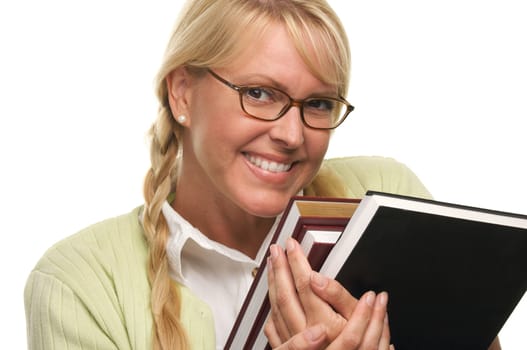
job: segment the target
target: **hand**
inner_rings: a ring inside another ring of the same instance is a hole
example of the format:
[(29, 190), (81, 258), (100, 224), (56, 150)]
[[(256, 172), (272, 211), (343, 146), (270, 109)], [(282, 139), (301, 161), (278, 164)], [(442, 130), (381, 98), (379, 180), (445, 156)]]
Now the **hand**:
[(326, 334), (324, 344), (329, 349), (361, 349), (366, 347), (370, 348), (389, 349), (389, 329), (386, 321), (386, 313), (387, 293), (381, 293), (377, 296), (372, 292), (368, 292), (358, 301), (345, 290), (338, 282), (326, 278), (312, 271), (302, 251), (297, 242), (291, 239), (287, 243), (287, 257), (280, 247), (275, 245), (271, 247), (271, 256), (268, 262), (269, 297), (271, 304), (271, 316), (266, 326), (265, 331), (270, 343), (274, 347), (284, 343), (307, 327), (318, 324), (325, 324)]
[[(348, 321), (344, 328), (327, 349), (395, 349), (390, 343), (390, 334), (386, 309), (388, 298), (388, 294), (383, 292), (376, 295), (371, 291), (364, 294), (358, 302), (338, 282), (321, 275), (316, 272), (312, 272), (311, 279), (311, 285), (315, 293), (334, 308), (336, 312), (341, 313)], [(354, 307), (349, 306), (354, 303), (356, 303)]]
[[(271, 306), (271, 321), (266, 327), (269, 331), (268, 337), (272, 346), (280, 344), (306, 328), (321, 322), (327, 326), (329, 341), (334, 339), (344, 327), (347, 319), (333, 310), (332, 306), (313, 293), (311, 289), (311, 268), (297, 242), (291, 239), (287, 243), (287, 256), (280, 246), (274, 245), (270, 246), (270, 257), (268, 263), (269, 298)], [(350, 306), (352, 311), (357, 302), (352, 296)]]
[(325, 340), (326, 331), (323, 325), (317, 325), (312, 327), (308, 328), (292, 337), (285, 343), (280, 345), (273, 349), (278, 350), (313, 350), (320, 349), (323, 344)]

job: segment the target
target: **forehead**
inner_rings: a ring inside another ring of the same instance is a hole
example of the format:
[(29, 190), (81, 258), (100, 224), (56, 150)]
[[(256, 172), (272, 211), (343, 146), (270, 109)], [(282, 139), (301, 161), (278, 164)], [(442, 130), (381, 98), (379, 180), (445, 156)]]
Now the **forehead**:
[[(290, 87), (289, 82), (299, 85), (315, 86), (326, 91), (335, 91), (337, 85), (323, 79), (327, 75), (325, 71), (330, 69), (323, 63), (317, 63), (307, 62), (299, 47), (298, 43), (294, 41), (286, 27), (281, 24), (274, 23), (267, 26), (264, 31), (257, 33), (246, 33), (243, 39), (239, 41), (240, 49), (236, 56), (225, 68), (232, 74), (240, 78), (258, 75), (263, 76)], [(309, 51), (315, 50), (314, 46), (303, 43)]]

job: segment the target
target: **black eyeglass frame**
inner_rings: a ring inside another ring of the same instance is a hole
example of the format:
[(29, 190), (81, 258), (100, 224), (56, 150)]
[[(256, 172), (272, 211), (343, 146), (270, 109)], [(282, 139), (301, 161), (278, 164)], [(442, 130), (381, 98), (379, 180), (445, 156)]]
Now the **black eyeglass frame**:
[[(206, 69), (214, 78), (228, 87), (238, 92), (240, 105), (243, 111), (249, 116), (256, 119), (264, 121), (274, 121), (284, 116), (291, 107), (295, 106), (299, 108), (302, 121), (304, 125), (312, 129), (325, 130), (331, 130), (336, 128), (342, 124), (347, 117), (355, 108), (344, 98), (340, 96), (338, 98), (325, 96), (312, 96), (305, 99), (294, 99), (282, 90), (273, 87), (272, 89), (280, 92), (289, 99), (289, 103), (284, 106), (277, 116), (271, 119), (258, 117), (253, 115), (246, 110), (243, 101), (243, 94), (249, 89), (261, 87), (262, 88), (267, 88), (266, 86), (252, 85), (243, 86), (232, 83), (220, 76), (211, 69)], [(303, 108), (306, 101), (320, 99), (324, 99), (336, 101), (342, 103), (347, 107), (345, 112), (336, 125), (329, 127), (317, 127), (309, 125), (305, 120)]]

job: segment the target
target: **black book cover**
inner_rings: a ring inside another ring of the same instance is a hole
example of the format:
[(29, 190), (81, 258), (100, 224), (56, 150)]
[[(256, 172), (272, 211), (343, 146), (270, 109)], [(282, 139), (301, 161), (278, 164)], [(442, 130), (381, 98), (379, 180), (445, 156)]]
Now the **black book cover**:
[(398, 350), (427, 349), (487, 349), (527, 289), (527, 233), (526, 229), (381, 206), (377, 211), (336, 277), (354, 296), (359, 297), (368, 290), (389, 291), (388, 311), (392, 340)]

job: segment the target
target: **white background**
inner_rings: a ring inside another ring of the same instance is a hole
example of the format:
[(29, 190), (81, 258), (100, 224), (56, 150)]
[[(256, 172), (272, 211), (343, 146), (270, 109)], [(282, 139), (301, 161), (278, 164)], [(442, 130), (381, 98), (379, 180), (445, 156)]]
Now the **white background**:
[[(25, 279), (37, 260), (51, 244), (96, 221), (128, 211), (142, 202), (141, 186), (148, 161), (145, 133), (157, 113), (152, 81), (181, 1), (127, 1), (5, 0), (0, 3), (0, 179), (2, 238), (0, 328), (3, 334), (2, 343), (13, 349), (25, 349), (25, 326), (22, 295)], [(336, 133), (328, 156), (379, 155), (394, 157), (413, 169), (437, 199), (527, 214), (527, 169), (524, 156), (527, 85), (526, 13), (521, 0), (446, 0), (442, 1), (410, 0), (332, 1), (348, 29), (353, 55), (353, 73), (349, 99), (357, 109)], [(507, 349), (526, 349), (527, 299), (522, 301), (501, 332), (502, 346)]]

